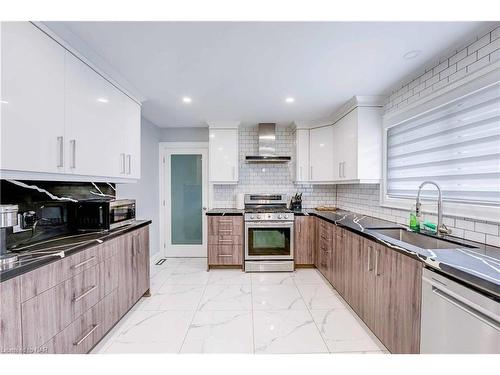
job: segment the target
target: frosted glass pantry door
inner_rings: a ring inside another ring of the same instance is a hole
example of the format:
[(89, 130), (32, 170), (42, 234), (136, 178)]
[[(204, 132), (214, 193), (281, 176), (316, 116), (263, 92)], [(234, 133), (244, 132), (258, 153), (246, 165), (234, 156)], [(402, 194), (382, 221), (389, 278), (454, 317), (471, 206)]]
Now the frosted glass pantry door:
[(206, 257), (206, 223), (205, 211), (207, 195), (205, 187), (206, 183), (206, 149), (176, 149), (168, 151), (165, 159), (166, 195), (166, 214), (167, 218), (166, 255), (173, 257)]

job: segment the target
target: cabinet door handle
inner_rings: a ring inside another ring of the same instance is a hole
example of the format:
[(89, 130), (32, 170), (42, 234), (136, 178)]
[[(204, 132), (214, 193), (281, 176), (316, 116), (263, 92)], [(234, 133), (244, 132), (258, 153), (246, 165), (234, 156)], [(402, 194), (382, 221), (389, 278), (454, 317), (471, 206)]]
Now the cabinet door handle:
[(310, 166), (310, 178), (312, 181), (313, 177), (313, 166)]
[(299, 179), (302, 180), (302, 166), (300, 166), (299, 169)]
[(341, 162), (339, 162), (338, 165), (338, 176), (340, 179), (341, 175)]
[(97, 288), (97, 286), (95, 285), (93, 286), (79, 296), (74, 298), (73, 297), (73, 302), (77, 302), (89, 294)]
[(232, 233), (232, 229), (219, 229), (219, 232), (228, 233)]
[(376, 250), (375, 255), (375, 275), (377, 276), (381, 275), (379, 273), (379, 262), (380, 254), (380, 250)]
[(234, 255), (228, 254), (218, 254), (218, 257), (231, 257)]
[(71, 156), (71, 163), (70, 168), (75, 169), (76, 167), (76, 140), (74, 139), (72, 140), (70, 140)]
[(92, 256), (92, 257), (75, 265), (71, 268), (76, 269), (77, 269), (82, 266), (94, 260), (95, 258), (95, 256)]
[(57, 167), (60, 168), (64, 166), (64, 151), (63, 153), (64, 148), (63, 143), (64, 143), (63, 138), (64, 137), (60, 136), (58, 137), (57, 137), (59, 153), (58, 156), (58, 162)]
[(222, 243), (233, 243), (233, 240), (231, 239), (219, 239), (219, 242)]
[(127, 161), (127, 169), (126, 174), (130, 175), (131, 173), (131, 155), (129, 154), (126, 155)]
[(345, 162), (346, 161), (342, 162), (342, 177), (345, 178)]
[(121, 174), (125, 174), (125, 153), (121, 153), (120, 156), (120, 160), (121, 158), (120, 162), (121, 166), (120, 171)]
[(232, 223), (232, 220), (227, 220), (221, 219), (220, 218), (219, 223)]
[(236, 170), (234, 166), (232, 168), (232, 179), (235, 180), (236, 178), (235, 170)]
[(94, 324), (92, 327), (92, 329), (80, 339), (72, 344), (75, 346), (78, 346), (90, 336), (99, 326), (99, 324)]

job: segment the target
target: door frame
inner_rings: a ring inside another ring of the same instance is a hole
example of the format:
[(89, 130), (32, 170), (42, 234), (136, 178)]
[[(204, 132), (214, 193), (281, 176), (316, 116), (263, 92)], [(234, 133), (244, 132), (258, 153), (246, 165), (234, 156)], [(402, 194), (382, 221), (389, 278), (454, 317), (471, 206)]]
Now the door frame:
[[(167, 185), (166, 187), (166, 159), (169, 151), (181, 149), (197, 149), (206, 151), (205, 171), (204, 175), (203, 188), (206, 194), (206, 198), (205, 207), (209, 207), (210, 196), (208, 179), (209, 155), (208, 142), (159, 142), (159, 216), (160, 253), (163, 258), (167, 258), (167, 242), (169, 238), (167, 231), (170, 221), (169, 210), (167, 206), (168, 198), (166, 194)], [(203, 233), (203, 244), (205, 252), (204, 258), (207, 256), (207, 242), (208, 238), (207, 234), (206, 215), (203, 215), (202, 227)]]

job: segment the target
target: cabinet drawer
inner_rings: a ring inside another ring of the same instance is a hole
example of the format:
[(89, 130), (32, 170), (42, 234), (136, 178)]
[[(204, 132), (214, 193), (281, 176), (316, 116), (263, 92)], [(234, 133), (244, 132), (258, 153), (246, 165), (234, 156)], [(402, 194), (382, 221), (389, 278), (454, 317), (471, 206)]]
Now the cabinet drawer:
[(25, 274), (21, 276), (21, 300), (25, 301), (40, 294), (49, 289), (93, 266), (97, 265), (102, 258), (107, 253), (99, 252), (104, 244), (80, 252)]
[(117, 309), (118, 293), (116, 289), (101, 301), (83, 314), (63, 330), (45, 344), (43, 349), (48, 353), (58, 354), (62, 353), (67, 354), (83, 354), (89, 352), (94, 345), (102, 338), (118, 319), (118, 311)]
[(210, 265), (242, 265), (243, 259), (243, 245), (211, 245), (210, 243), (208, 247), (209, 251), (209, 257), (208, 261)]
[(218, 234), (220, 235), (209, 235), (208, 237), (209, 244), (218, 245), (242, 245), (243, 243), (243, 236), (241, 235), (224, 235)]
[(23, 346), (31, 350), (38, 347), (53, 337), (86, 311), (99, 301), (100, 290), (98, 268), (95, 266), (80, 273), (74, 277), (54, 287), (23, 303), (21, 307), (22, 313), (23, 339)]
[(209, 216), (208, 225), (208, 231), (209, 235), (226, 235), (241, 236), (243, 233), (243, 217), (239, 216)]

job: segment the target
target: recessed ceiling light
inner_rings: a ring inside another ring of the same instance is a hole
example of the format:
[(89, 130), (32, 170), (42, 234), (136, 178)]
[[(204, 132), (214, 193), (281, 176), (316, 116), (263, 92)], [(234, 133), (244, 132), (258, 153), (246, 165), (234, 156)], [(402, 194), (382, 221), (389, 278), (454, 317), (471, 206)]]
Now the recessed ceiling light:
[(108, 103), (109, 100), (107, 98), (103, 97), (99, 98), (97, 98), (97, 101), (101, 103)]
[(184, 103), (191, 103), (192, 101), (193, 100), (189, 97), (183, 97), (182, 100)]
[(0, 103), (4, 104), (8, 104), (9, 102), (6, 100), (0, 100)]
[(286, 103), (292, 103), (296, 100), (292, 97), (287, 97), (285, 100)]
[(403, 55), (403, 58), (407, 60), (413, 59), (417, 57), (421, 54), (422, 51), (420, 50), (413, 50), (409, 51)]

